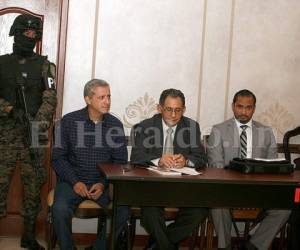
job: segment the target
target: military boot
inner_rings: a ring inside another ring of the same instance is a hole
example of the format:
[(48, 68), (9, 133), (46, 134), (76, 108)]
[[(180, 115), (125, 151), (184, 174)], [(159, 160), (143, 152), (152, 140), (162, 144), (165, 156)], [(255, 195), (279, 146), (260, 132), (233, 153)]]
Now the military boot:
[(24, 232), (21, 239), (21, 247), (24, 248), (31, 250), (45, 250), (45, 248), (39, 244), (37, 240), (35, 238), (35, 222), (31, 222), (33, 221), (31, 220), (24, 219)]
[(23, 235), (21, 239), (21, 247), (24, 248), (31, 250), (45, 250), (45, 248), (38, 243), (38, 241), (34, 238), (28, 238), (27, 236)]

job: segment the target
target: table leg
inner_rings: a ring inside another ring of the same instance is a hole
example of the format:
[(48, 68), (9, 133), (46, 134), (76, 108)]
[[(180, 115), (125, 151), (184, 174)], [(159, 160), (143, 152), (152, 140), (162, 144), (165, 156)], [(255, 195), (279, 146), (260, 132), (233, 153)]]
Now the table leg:
[[(116, 199), (117, 201), (116, 193), (117, 192), (113, 191), (113, 202), (112, 207), (111, 228), (111, 234), (110, 245), (110, 249), (114, 249), (115, 248), (116, 236), (116, 224), (117, 214), (117, 210)], [(114, 189), (115, 191), (115, 186)]]

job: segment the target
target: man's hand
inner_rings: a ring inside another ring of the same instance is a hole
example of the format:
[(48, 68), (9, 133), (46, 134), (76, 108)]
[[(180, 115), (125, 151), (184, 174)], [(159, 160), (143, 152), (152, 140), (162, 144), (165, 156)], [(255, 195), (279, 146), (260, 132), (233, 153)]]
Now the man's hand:
[(175, 163), (174, 158), (174, 156), (169, 154), (165, 154), (164, 156), (163, 154), (158, 163), (158, 166), (164, 168), (168, 169), (174, 167)]
[(86, 185), (82, 182), (76, 182), (78, 183), (74, 184), (73, 189), (76, 193), (82, 197), (90, 199), (90, 194), (88, 190)]
[(14, 106), (8, 106), (4, 107), (3, 111), (6, 113), (10, 113), (12, 111), (13, 107)]
[(185, 158), (182, 154), (177, 154), (173, 156), (174, 160), (175, 163), (173, 167), (176, 168), (181, 168), (185, 167), (186, 163), (186, 159)]
[(95, 183), (97, 184), (93, 184), (89, 191), (89, 197), (94, 200), (97, 200), (102, 194), (104, 189), (104, 185), (101, 183)]

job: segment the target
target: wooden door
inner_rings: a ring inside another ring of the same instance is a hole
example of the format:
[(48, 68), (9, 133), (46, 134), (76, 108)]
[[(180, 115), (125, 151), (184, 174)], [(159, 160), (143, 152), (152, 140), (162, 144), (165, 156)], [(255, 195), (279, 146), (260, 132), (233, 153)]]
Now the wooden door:
[[(56, 118), (60, 117), (61, 110), (64, 70), (66, 35), (67, 20), (68, 0), (1, 0), (0, 3), (0, 54), (12, 53), (13, 38), (8, 36), (10, 28), (15, 17), (21, 13), (30, 13), (40, 17), (43, 21), (43, 35), (42, 42), (37, 47), (37, 51), (44, 55), (48, 55), (48, 59), (52, 62), (56, 63), (57, 67), (57, 82), (58, 104)], [(11, 183), (7, 203), (7, 217), (0, 221), (0, 236), (9, 235), (21, 235), (23, 227), (22, 217), (20, 215), (20, 211), (22, 204), (22, 188), (20, 178), (20, 169), (19, 171), (18, 163)], [(47, 195), (53, 186), (54, 177), (50, 164), (50, 154), (51, 150), (48, 149), (45, 166), (48, 173), (47, 183), (43, 187), (41, 196), (42, 200), (42, 210), (39, 215), (37, 223), (37, 231), (39, 235), (45, 231), (46, 211), (47, 206), (46, 201)]]

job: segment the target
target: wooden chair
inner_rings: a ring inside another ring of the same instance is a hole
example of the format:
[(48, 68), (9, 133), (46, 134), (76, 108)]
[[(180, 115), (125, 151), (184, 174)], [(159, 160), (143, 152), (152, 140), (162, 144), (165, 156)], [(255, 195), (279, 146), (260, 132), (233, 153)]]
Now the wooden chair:
[[(262, 209), (258, 208), (231, 208), (230, 211), (232, 217), (234, 229), (238, 239), (239, 240), (243, 239), (244, 241), (248, 241), (250, 231), (258, 224), (264, 216), (264, 213)], [(236, 222), (243, 222), (244, 224), (244, 228), (242, 232), (238, 229)]]
[[(283, 146), (284, 154), (286, 159), (291, 162), (291, 152), (292, 154), (291, 146), (289, 142), (291, 137), (294, 137), (300, 135), (300, 126), (299, 126), (295, 128), (289, 131), (288, 131), (284, 134), (283, 141)], [(299, 152), (299, 147), (298, 150)]]
[[(0, 16), (8, 14), (28, 14), (32, 15), (41, 19), (42, 25), (44, 22), (44, 15), (36, 13), (33, 12), (27, 9), (22, 8), (18, 7), (8, 7), (6, 8), (0, 9)], [(35, 48), (35, 52), (40, 55), (42, 50), (42, 40), (38, 41)]]
[[(136, 221), (139, 219), (141, 219), (141, 208), (139, 207), (131, 207), (131, 211), (130, 226), (130, 234), (131, 246), (135, 245), (134, 244), (136, 229)], [(177, 214), (178, 210), (177, 208), (165, 208), (165, 217), (166, 221), (174, 220)]]
[[(135, 237), (136, 221), (136, 220), (141, 218), (141, 208), (139, 207), (131, 207), (130, 229), (129, 232), (130, 235), (129, 238), (131, 242), (129, 245), (131, 246), (130, 250), (131, 250), (134, 244)], [(203, 225), (202, 224), (198, 226), (197, 226), (192, 233), (191, 238), (190, 244), (189, 245), (189, 249), (192, 250), (195, 248), (199, 231), (203, 233), (199, 235), (204, 235), (204, 231)], [(164, 210), (164, 214), (166, 222), (167, 221), (171, 221), (175, 219), (177, 215), (178, 209), (179, 208), (175, 208), (167, 207)], [(203, 237), (202, 241), (204, 241), (204, 236)]]
[[(74, 216), (76, 218), (84, 218), (82, 219), (91, 218), (98, 218), (97, 233), (99, 233), (104, 225), (107, 217), (107, 213), (95, 202), (90, 200), (86, 200), (82, 202), (81, 202), (78, 207), (75, 211)], [(46, 229), (47, 240), (48, 250), (51, 250), (55, 248), (57, 239), (53, 226), (52, 209), (54, 198), (54, 189), (52, 189), (49, 193), (47, 199), (48, 209), (47, 224), (48, 222)]]
[[(131, 210), (131, 216), (129, 224), (129, 238), (131, 243), (129, 245), (132, 247), (134, 244), (136, 225), (136, 220), (141, 218), (141, 208), (139, 207), (132, 207)], [(189, 247), (190, 250), (194, 249), (194, 248), (196, 244), (199, 231), (200, 231), (201, 235), (203, 234), (204, 235), (204, 232), (205, 228), (203, 223), (199, 225), (198, 225), (192, 233), (191, 240)], [(174, 208), (166, 207), (165, 210), (165, 217), (166, 221), (171, 221), (175, 219), (177, 215), (178, 209), (179, 208)], [(127, 140), (127, 145), (131, 146), (135, 144), (135, 136), (134, 132), (138, 124), (135, 124), (131, 130), (131, 131), (130, 135)], [(203, 245), (204, 240), (204, 236), (199, 240), (203, 243), (200, 243)]]
[[(232, 221), (235, 233), (236, 233), (238, 244), (239, 246), (242, 242), (243, 241), (247, 241), (249, 238), (249, 234), (252, 229), (256, 226), (263, 217), (264, 215), (263, 209), (259, 208), (230, 208), (230, 212), (232, 217)], [(213, 247), (214, 227), (213, 222), (211, 216), (207, 219), (206, 230), (206, 249), (212, 249)], [(207, 135), (203, 137), (203, 144), (205, 148), (205, 152), (207, 152), (208, 138), (210, 137)], [(238, 229), (237, 222), (245, 224), (242, 231)], [(203, 246), (199, 246), (200, 249), (203, 249)], [(280, 233), (284, 234), (285, 230), (283, 233), (283, 231)]]
[[(258, 208), (231, 208), (230, 211), (232, 218), (233, 226), (237, 237), (238, 243), (239, 246), (243, 240), (244, 241), (248, 240), (250, 231), (256, 226), (259, 221), (260, 221), (259, 216), (262, 215), (262, 209)], [(206, 230), (206, 249), (213, 249), (214, 226), (214, 225), (211, 217), (209, 217), (207, 221)], [(245, 224), (242, 231), (238, 228), (236, 223), (239, 223), (237, 222)], [(199, 246), (200, 249), (203, 249), (203, 247)]]
[[(286, 160), (287, 160), (292, 163), (292, 159), (291, 154), (294, 153), (299, 154), (300, 152), (300, 148), (298, 144), (298, 151), (296, 145), (291, 145), (289, 140), (293, 137), (298, 136), (300, 135), (300, 126), (297, 127), (288, 131), (284, 134), (283, 141), (283, 150)], [(300, 217), (299, 214), (300, 214), (299, 210), (292, 210), (292, 213), (287, 223), (286, 224), (286, 229), (287, 233), (286, 242), (284, 238), (281, 240), (281, 244), (283, 247), (284, 243), (291, 242), (295, 242), (298, 240), (290, 238), (296, 234), (293, 232), (297, 232), (300, 231), (296, 228), (297, 224), (295, 220)], [(300, 170), (299, 166), (299, 162), (296, 166), (296, 170)], [(300, 162), (300, 158), (296, 158), (299, 160)]]

